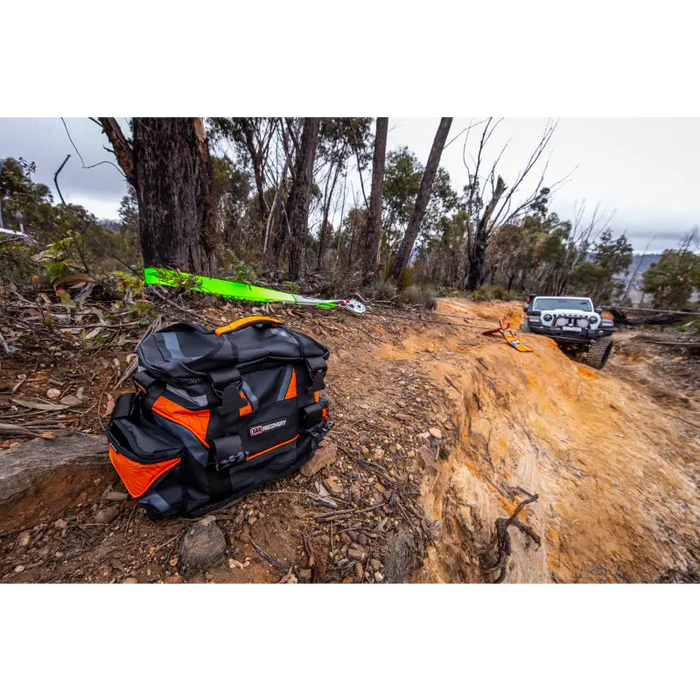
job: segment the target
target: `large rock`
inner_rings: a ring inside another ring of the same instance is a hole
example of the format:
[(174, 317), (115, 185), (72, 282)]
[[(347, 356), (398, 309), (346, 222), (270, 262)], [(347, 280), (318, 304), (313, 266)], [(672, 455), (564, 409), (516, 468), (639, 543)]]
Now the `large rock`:
[(335, 444), (322, 442), (318, 447), (313, 457), (305, 464), (301, 467), (301, 474), (307, 477), (311, 477), (326, 467), (334, 463), (337, 458), (337, 448)]
[(66, 488), (77, 480), (72, 475), (90, 479), (89, 469), (104, 469), (107, 475), (111, 467), (108, 456), (109, 450), (105, 438), (79, 433), (50, 440), (38, 438), (5, 450), (0, 450), (0, 505), (4, 505), (20, 497), (45, 480), (53, 476), (58, 478)]
[(180, 546), (180, 561), (184, 567), (204, 567), (215, 563), (224, 556), (226, 548), (226, 542), (224, 534), (217, 524), (215, 516), (207, 516), (193, 525), (184, 536)]

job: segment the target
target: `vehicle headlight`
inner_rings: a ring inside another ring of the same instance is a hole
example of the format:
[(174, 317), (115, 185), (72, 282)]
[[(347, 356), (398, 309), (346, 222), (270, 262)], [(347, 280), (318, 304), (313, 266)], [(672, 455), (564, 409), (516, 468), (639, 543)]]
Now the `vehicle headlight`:
[(593, 326), (597, 324), (599, 320), (597, 317), (593, 316), (592, 315), (589, 319), (590, 324)]
[(545, 322), (551, 322), (553, 318), (554, 317), (550, 314), (544, 314), (543, 317), (542, 317)]

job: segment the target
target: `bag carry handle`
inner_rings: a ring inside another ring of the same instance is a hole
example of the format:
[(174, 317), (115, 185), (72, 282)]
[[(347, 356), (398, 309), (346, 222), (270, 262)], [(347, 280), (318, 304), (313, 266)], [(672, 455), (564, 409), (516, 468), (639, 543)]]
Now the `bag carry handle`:
[(215, 330), (215, 334), (219, 336), (225, 333), (232, 332), (253, 325), (259, 324), (264, 327), (275, 327), (283, 322), (272, 317), (258, 316), (252, 316), (237, 320), (228, 325)]

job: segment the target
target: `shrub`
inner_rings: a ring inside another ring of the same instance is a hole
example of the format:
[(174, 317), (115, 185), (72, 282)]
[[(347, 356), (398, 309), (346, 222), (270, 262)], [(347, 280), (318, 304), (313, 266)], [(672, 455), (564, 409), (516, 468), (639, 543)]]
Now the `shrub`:
[(426, 289), (421, 289), (415, 286), (410, 286), (399, 294), (398, 301), (399, 305), (414, 305), (422, 306), (430, 310), (434, 310), (437, 304), (433, 292)]
[(387, 280), (380, 280), (363, 290), (363, 294), (371, 299), (382, 301), (393, 301), (397, 295), (397, 288), (393, 283)]

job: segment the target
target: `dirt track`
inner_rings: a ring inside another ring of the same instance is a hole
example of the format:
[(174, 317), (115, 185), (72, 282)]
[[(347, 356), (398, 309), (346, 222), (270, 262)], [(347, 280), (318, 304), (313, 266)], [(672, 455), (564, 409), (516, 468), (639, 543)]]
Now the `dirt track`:
[[(471, 319), (467, 327), (400, 320), (370, 313), (363, 318), (322, 311), (287, 312), (289, 323), (319, 338), (331, 348), (327, 393), (336, 425), (327, 439), (338, 446), (338, 459), (312, 480), (298, 474), (253, 494), (216, 517), (227, 539), (226, 559), (206, 571), (188, 572), (177, 563), (177, 545), (190, 523), (179, 518), (152, 524), (130, 500), (118, 506), (119, 516), (107, 526), (94, 522), (110, 490), (122, 488), (110, 468), (63, 498), (46, 498), (12, 512), (0, 526), (2, 581), (150, 581), (273, 582), (282, 575), (251, 547), (251, 537), (286, 567), (309, 572), (302, 541), (307, 536), (322, 563), (319, 581), (382, 581), (392, 536), (407, 527), (417, 533), (435, 529), (441, 535), (407, 579), (424, 582), (491, 582), (495, 519), (509, 516), (528, 493), (540, 496), (519, 515), (540, 539), (540, 546), (512, 527), (512, 552), (506, 576), (507, 582), (647, 582), (670, 576), (696, 576), (700, 570), (699, 429), (681, 418), (697, 423), (698, 399), (688, 391), (681, 396), (671, 377), (628, 349), (614, 356), (605, 370), (597, 371), (571, 361), (549, 339), (526, 336), (535, 353), (518, 353), (497, 337), (483, 337), (482, 330), (506, 319), (518, 323), (522, 313), (518, 304), (469, 302), (445, 298), (437, 311)], [(126, 367), (126, 351), (99, 356), (105, 372), (90, 388), (96, 402), (117, 358)], [(355, 512), (336, 517), (317, 503), (322, 486)], [(16, 396), (33, 399), (51, 369), (39, 369)], [(363, 571), (348, 554), (348, 549), (362, 545), (367, 552)], [(249, 310), (211, 308), (209, 312), (229, 321), (233, 312), (245, 315)], [(27, 551), (15, 543), (31, 530), (33, 543)], [(422, 458), (428, 448), (443, 458), (435, 465)], [(429, 437), (429, 427), (442, 437)], [(245, 562), (243, 570), (229, 563)]]

